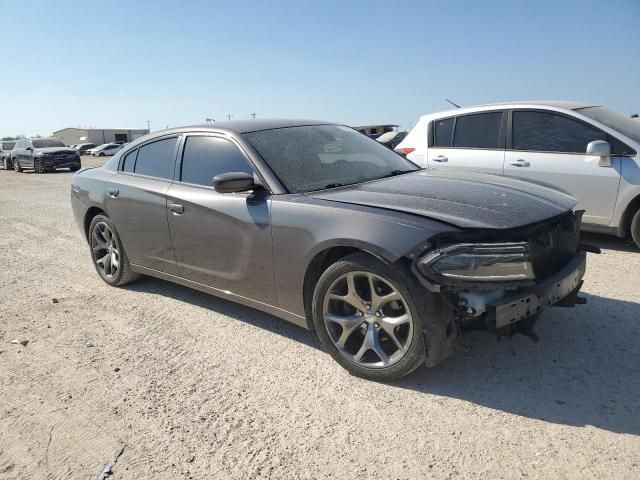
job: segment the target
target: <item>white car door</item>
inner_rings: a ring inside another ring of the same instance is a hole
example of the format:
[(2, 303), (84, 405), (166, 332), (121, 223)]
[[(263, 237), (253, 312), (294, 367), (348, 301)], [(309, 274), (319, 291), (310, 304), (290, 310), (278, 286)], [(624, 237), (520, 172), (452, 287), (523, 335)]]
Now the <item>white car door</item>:
[(504, 111), (491, 111), (433, 120), (431, 125), (432, 135), (427, 153), (428, 166), (436, 169), (467, 170), (496, 174), (502, 174), (505, 152), (504, 147), (505, 129), (503, 119)]
[(512, 132), (505, 157), (504, 174), (530, 180), (554, 185), (575, 197), (578, 201), (577, 209), (585, 210), (583, 221), (591, 224), (608, 225), (613, 215), (620, 181), (621, 157), (611, 156), (611, 167), (599, 166), (600, 157), (585, 155), (587, 144), (593, 140), (605, 140), (605, 133), (594, 127), (563, 114), (549, 111), (532, 110), (512, 111)]

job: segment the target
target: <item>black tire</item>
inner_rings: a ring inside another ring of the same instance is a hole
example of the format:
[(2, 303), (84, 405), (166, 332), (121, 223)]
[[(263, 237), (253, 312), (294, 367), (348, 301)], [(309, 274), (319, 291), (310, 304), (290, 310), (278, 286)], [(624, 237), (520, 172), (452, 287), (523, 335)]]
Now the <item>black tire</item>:
[(41, 160), (39, 159), (34, 159), (34, 171), (37, 173), (45, 173), (45, 170), (41, 163)]
[(9, 170), (13, 168), (13, 166), (10, 161), (10, 160), (5, 157), (2, 162), (4, 171), (5, 170)]
[(79, 170), (80, 170), (81, 166), (79, 164), (78, 166), (74, 166), (69, 168), (69, 169), (71, 172), (75, 172)]
[(16, 159), (14, 162), (14, 171), (19, 172), (17, 173), (21, 173), (23, 172), (23, 168), (20, 165), (18, 160)]
[[(139, 279), (142, 276), (132, 270), (129, 260), (121, 240), (113, 223), (110, 218), (105, 215), (100, 214), (95, 216), (92, 221), (89, 228), (89, 247), (92, 261), (96, 270), (105, 283), (111, 286), (121, 286)], [(92, 239), (95, 231), (102, 224), (106, 224), (112, 233), (112, 238), (118, 252), (119, 264), (117, 271), (114, 275), (107, 275), (104, 270), (100, 267), (97, 259), (97, 255), (94, 251), (92, 243)]]
[(632, 238), (638, 248), (640, 248), (640, 209), (638, 209), (635, 214), (631, 222), (630, 230)]
[[(422, 336), (421, 313), (421, 300), (417, 297), (418, 289), (411, 273), (403, 268), (393, 265), (388, 265), (377, 259), (365, 253), (357, 253), (348, 256), (331, 265), (321, 276), (315, 288), (313, 298), (312, 313), (314, 325), (318, 336), (324, 347), (336, 362), (356, 376), (375, 381), (388, 381), (400, 378), (409, 374), (425, 362), (425, 350)], [(404, 355), (395, 363), (387, 367), (370, 368), (362, 365), (349, 358), (339, 349), (331, 338), (324, 320), (324, 307), (325, 297), (332, 285), (348, 272), (363, 272), (370, 273), (389, 283), (403, 298), (411, 314), (411, 329), (410, 342)]]

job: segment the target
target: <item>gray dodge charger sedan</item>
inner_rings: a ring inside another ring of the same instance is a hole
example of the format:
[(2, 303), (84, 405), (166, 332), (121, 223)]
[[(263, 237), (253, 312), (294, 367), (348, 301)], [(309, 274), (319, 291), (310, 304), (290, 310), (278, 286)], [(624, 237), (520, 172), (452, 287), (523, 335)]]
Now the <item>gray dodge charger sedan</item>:
[(151, 133), (129, 144), (102, 167), (83, 169), (72, 177), (71, 197), (75, 218), (90, 247), (91, 258), (100, 277), (109, 285), (120, 286), (148, 274), (251, 306), (317, 332), (322, 343), (333, 358), (352, 373), (369, 379), (388, 380), (405, 376), (424, 362), (431, 367), (450, 355), (462, 329), (471, 325), (507, 335), (520, 331), (528, 335), (539, 314), (549, 307), (585, 303), (578, 295), (585, 269), (586, 247), (580, 243), (581, 212), (573, 210), (575, 200), (564, 193), (532, 183), (484, 174), (425, 170), (347, 126), (323, 122), (286, 120), (249, 120), (180, 128)]

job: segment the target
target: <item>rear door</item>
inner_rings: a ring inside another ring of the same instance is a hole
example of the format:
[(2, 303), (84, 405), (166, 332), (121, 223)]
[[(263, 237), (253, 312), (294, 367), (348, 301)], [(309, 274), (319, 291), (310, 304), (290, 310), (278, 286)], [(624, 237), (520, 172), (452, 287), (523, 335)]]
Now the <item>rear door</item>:
[(600, 157), (585, 154), (588, 143), (595, 140), (607, 140), (606, 134), (597, 128), (582, 121), (558, 112), (539, 110), (516, 110), (511, 112), (510, 131), (504, 169), (506, 175), (555, 185), (575, 197), (578, 201), (577, 209), (585, 209), (584, 223), (608, 225), (613, 215), (619, 186), (621, 160), (620, 156), (612, 156), (612, 167), (599, 167)]
[(112, 176), (107, 185), (107, 211), (117, 229), (131, 263), (173, 275), (178, 274), (167, 222), (167, 203), (166, 194), (172, 182), (178, 141), (178, 136), (168, 136), (154, 139), (132, 151), (125, 154), (121, 160), (118, 173)]
[(192, 134), (186, 136), (176, 174), (176, 180), (168, 191), (169, 224), (180, 276), (198, 283), (273, 305), (276, 303), (273, 269), (271, 227), (271, 197), (268, 192), (218, 193), (213, 189), (213, 176), (224, 173), (237, 172), (255, 173), (251, 163), (236, 143), (229, 139), (211, 134)]
[(504, 140), (506, 133), (506, 117), (504, 111), (490, 111), (456, 116), (432, 121), (430, 126), (428, 156), (428, 165), (438, 169), (469, 170), (495, 174), (502, 174), (505, 153)]

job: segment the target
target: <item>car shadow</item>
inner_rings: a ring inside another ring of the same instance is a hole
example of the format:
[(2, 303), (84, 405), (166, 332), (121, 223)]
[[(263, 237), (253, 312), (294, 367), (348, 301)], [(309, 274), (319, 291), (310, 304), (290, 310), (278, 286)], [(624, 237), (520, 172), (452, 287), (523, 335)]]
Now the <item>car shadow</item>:
[(130, 290), (148, 294), (160, 295), (218, 313), (286, 337), (303, 344), (318, 349), (323, 349), (314, 332), (308, 330), (267, 313), (240, 304), (235, 302), (163, 280), (144, 276), (141, 280), (123, 287)]
[[(553, 308), (542, 315), (535, 329), (541, 340), (538, 344), (519, 334), (512, 338), (498, 337), (490, 333), (475, 331), (465, 332), (454, 355), (438, 366), (429, 369), (421, 367), (409, 376), (388, 385), (397, 388), (408, 389), (427, 394), (457, 399), (513, 414), (559, 424), (578, 426), (589, 425), (614, 432), (640, 435), (640, 350), (637, 346), (640, 339), (639, 304), (586, 294), (588, 304), (574, 308)], [(233, 302), (159, 279), (144, 278), (124, 288), (143, 293), (165, 296), (221, 314), (283, 336), (317, 349), (323, 349), (314, 333), (273, 316)]]
[(420, 369), (414, 374), (394, 384), (398, 387), (429, 394), (458, 399), (513, 414), (554, 423), (581, 427), (589, 425), (614, 432), (640, 435), (640, 351), (637, 347), (640, 334), (640, 304), (583, 294), (589, 300), (587, 304), (573, 309), (553, 308), (542, 315), (535, 329), (540, 338), (539, 344), (521, 336), (497, 340), (496, 336), (481, 332), (466, 332), (455, 355), (433, 369)]
[(581, 232), (582, 241), (585, 243), (597, 246), (603, 249), (608, 249), (620, 251), (636, 252), (640, 253), (640, 251), (631, 238), (621, 238), (611, 235), (589, 232)]

